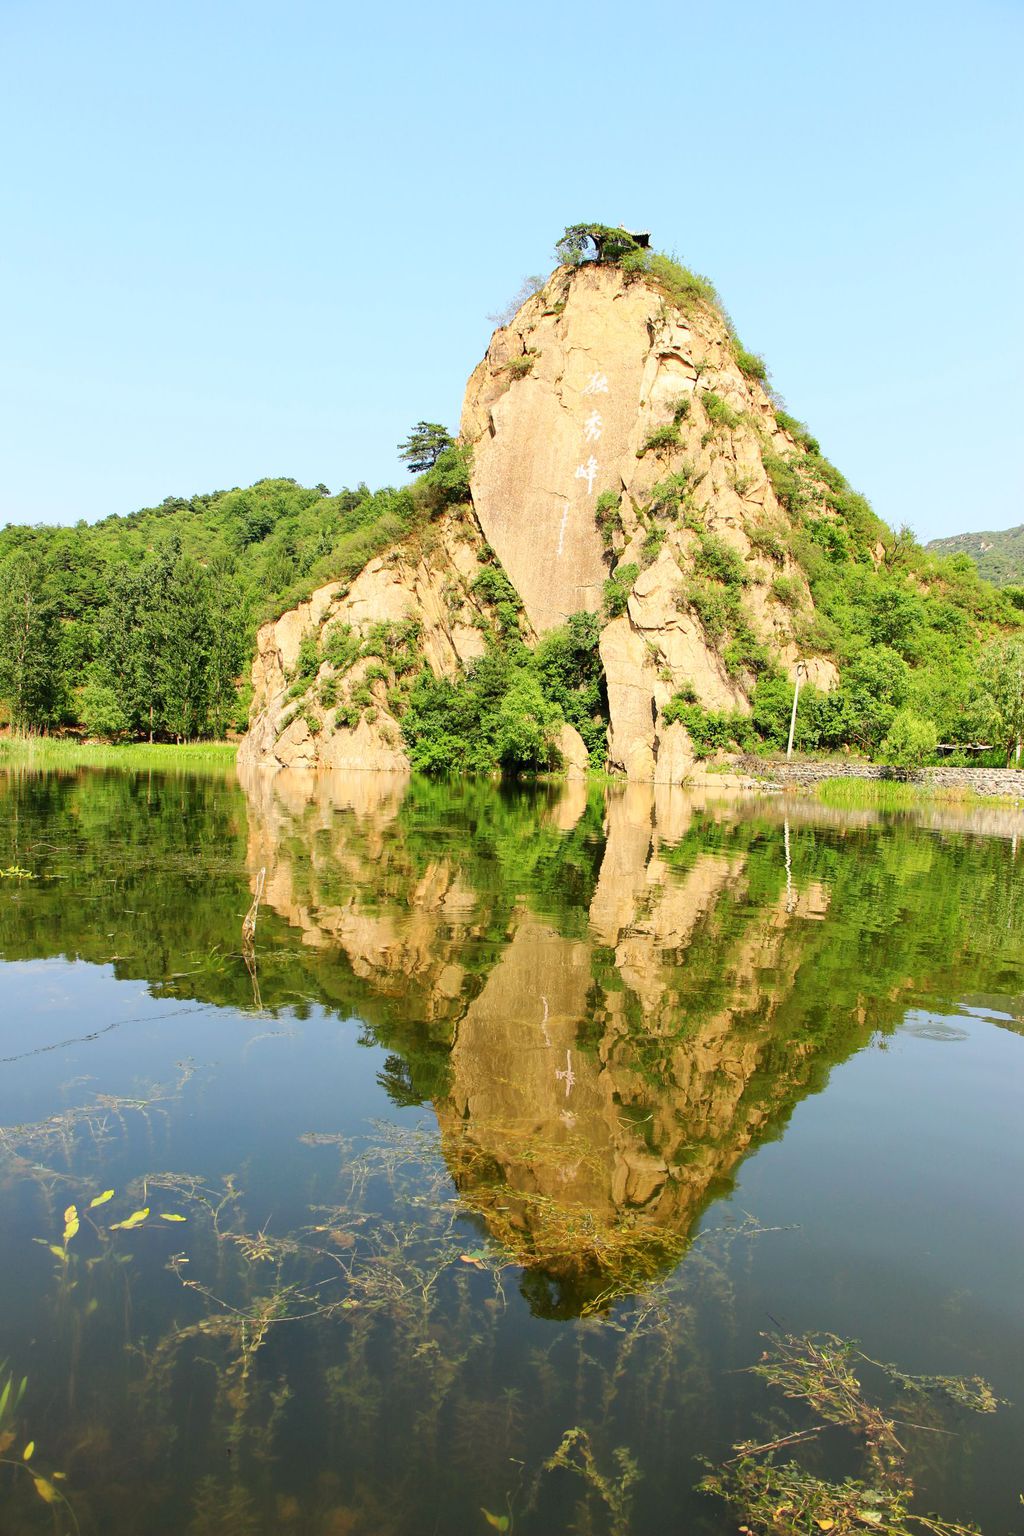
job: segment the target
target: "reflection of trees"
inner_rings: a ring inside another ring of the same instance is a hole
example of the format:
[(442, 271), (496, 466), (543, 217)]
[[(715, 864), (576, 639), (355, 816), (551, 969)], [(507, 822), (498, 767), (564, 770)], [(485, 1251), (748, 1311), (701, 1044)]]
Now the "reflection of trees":
[(570, 1312), (672, 1263), (709, 1199), (727, 1188), (741, 1157), (780, 1129), (800, 1097), (823, 1086), (831, 1065), (900, 1020), (915, 995), (1012, 995), (1023, 922), (1013, 900), (1014, 861), (1004, 839), (971, 832), (1010, 833), (1019, 819), (1006, 812), (932, 813), (933, 829), (806, 805), (752, 801), (715, 809), (679, 791), (413, 783), (365, 774), (339, 783), (286, 772), (249, 781), (244, 794), (214, 778), (46, 775), (5, 778), (7, 857), (34, 871), (0, 908), (0, 944), (9, 959), (60, 951), (113, 964), (119, 976), (146, 976), (156, 993), (252, 1007), (240, 926), (252, 893), (238, 886), (239, 865), (267, 873), (256, 946), (265, 1009), (317, 1003), (362, 1018), (369, 1037), (389, 1051), (379, 1080), (397, 1104), (434, 1104), (453, 1177), (465, 1202), (528, 1270), (537, 1309)]
[[(901, 1019), (918, 981), (930, 991), (998, 990), (998, 950), (979, 954), (980, 938), (997, 918), (1011, 947), (1021, 939), (1009, 902), (1012, 867), (1003, 844), (821, 812), (784, 818), (772, 804), (750, 802), (733, 811), (637, 786), (595, 797), (576, 784), (558, 793), (495, 792), (492, 786), (419, 786), (375, 809), (333, 806), (330, 784), (262, 782), (259, 818), (250, 812), (250, 868), (268, 864), (268, 898), (312, 947), (337, 947), (376, 997), (400, 1002), (373, 1020), (373, 1034), (393, 1050), (381, 1079), (399, 1103), (433, 1101), (451, 1173), (465, 1203), (527, 1270), (526, 1288), (537, 1311), (565, 1314), (599, 1304), (675, 1262), (707, 1201), (727, 1189), (741, 1157), (781, 1129), (799, 1098), (823, 1086), (831, 1066)], [(965, 923), (965, 902), (985, 909)]]

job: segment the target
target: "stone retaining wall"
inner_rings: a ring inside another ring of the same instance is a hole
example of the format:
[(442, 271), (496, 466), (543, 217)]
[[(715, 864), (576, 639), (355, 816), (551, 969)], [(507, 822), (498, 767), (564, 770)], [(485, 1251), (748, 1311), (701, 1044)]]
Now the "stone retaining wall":
[(981, 768), (942, 766), (913, 769), (903, 769), (865, 763), (827, 762), (775, 762), (746, 755), (737, 766), (742, 772), (783, 785), (811, 786), (829, 779), (848, 778), (871, 780), (894, 780), (946, 788), (964, 789), (983, 796), (1010, 796), (1016, 798), (1024, 797), (1024, 772), (1008, 768)]

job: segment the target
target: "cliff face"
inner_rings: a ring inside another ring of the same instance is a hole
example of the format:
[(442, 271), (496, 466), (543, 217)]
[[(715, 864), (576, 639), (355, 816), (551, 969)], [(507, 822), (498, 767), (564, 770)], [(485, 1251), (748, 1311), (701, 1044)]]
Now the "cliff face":
[[(697, 304), (685, 314), (645, 280), (628, 282), (614, 266), (558, 272), (495, 337), (468, 384), (461, 434), (473, 447), (472, 502), (482, 530), (516, 585), (532, 625), (542, 633), (578, 610), (600, 611), (605, 580), (616, 566), (640, 568), (623, 611), (604, 626), (601, 643), (611, 714), (610, 765), (637, 779), (677, 783), (693, 764), (682, 726), (664, 726), (661, 711), (675, 692), (688, 687), (706, 708), (746, 710), (751, 677), (729, 667), (682, 590), (709, 536), (737, 552), (746, 578), (739, 600), (749, 629), (790, 672), (795, 671), (794, 613), (811, 611), (811, 598), (803, 573), (785, 554), (778, 537), (789, 527), (764, 464), (768, 452), (783, 457), (795, 450), (760, 383), (743, 375), (723, 318), (711, 305)], [(811, 659), (810, 676), (825, 689), (835, 680), (831, 663)], [(602, 494), (620, 503), (608, 513), (599, 504)], [(785, 602), (775, 595), (777, 577), (785, 577)]]
[[(239, 764), (395, 771), (409, 770), (399, 723), (391, 709), (389, 689), (374, 660), (385, 661), (404, 625), (418, 624), (416, 648), (436, 675), (453, 676), (485, 650), (480, 627), (485, 607), (469, 590), (478, 572), (482, 541), (475, 520), (447, 513), (423, 535), (414, 536), (369, 562), (351, 584), (332, 583), (314, 591), (310, 600), (259, 629), (252, 677), (254, 694), (250, 728), (239, 749)], [(295, 679), (304, 638), (314, 638), (323, 656), (302, 695), (297, 695)], [(380, 638), (381, 657), (357, 656), (346, 665), (347, 655), (376, 636)], [(349, 646), (330, 642), (348, 630), (353, 640)]]
[[(807, 580), (782, 543), (790, 521), (776, 498), (766, 461), (782, 462), (797, 450), (760, 383), (742, 372), (724, 319), (715, 307), (698, 299), (681, 310), (645, 278), (630, 281), (614, 266), (559, 270), (492, 339), (488, 352), (469, 380), (461, 422), (461, 441), (472, 448), (471, 505), (433, 524), (427, 549), (421, 533), (368, 565), (348, 590), (334, 584), (259, 633), (253, 718), (242, 761), (377, 769), (407, 766), (394, 700), (365, 657), (352, 668), (338, 705), (318, 709), (315, 688), (300, 709), (288, 698), (304, 632), (324, 638), (332, 625), (347, 624), (363, 638), (379, 623), (419, 622), (421, 656), (437, 675), (454, 675), (483, 650), (484, 605), (471, 594), (473, 576), (490, 545), (523, 601), (526, 640), (559, 626), (577, 611), (604, 614), (600, 645), (609, 701), (609, 765), (637, 780), (678, 783), (691, 774), (695, 757), (682, 724), (665, 724), (664, 707), (680, 691), (708, 709), (746, 711), (755, 678), (748, 658), (759, 646), (792, 675), (798, 654), (794, 630), (813, 610)], [(715, 624), (701, 608), (701, 591), (714, 597), (723, 559), (730, 563), (729, 625)], [(809, 679), (826, 690), (837, 678), (831, 661), (804, 657)], [(562, 741), (568, 759), (580, 767), (580, 738), (569, 730)], [(331, 665), (324, 662), (317, 682), (331, 682)], [(617, 584), (610, 603), (605, 584), (611, 575)]]

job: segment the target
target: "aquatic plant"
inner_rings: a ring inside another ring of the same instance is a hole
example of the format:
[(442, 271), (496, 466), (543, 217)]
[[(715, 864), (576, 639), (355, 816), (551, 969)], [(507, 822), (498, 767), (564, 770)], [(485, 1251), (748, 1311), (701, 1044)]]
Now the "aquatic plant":
[[(960, 1536), (975, 1529), (910, 1510), (914, 1487), (907, 1465), (907, 1447), (897, 1433), (934, 1428), (897, 1417), (896, 1407), (884, 1406), (879, 1397), (886, 1385), (899, 1387), (912, 1400), (943, 1398), (963, 1409), (984, 1413), (994, 1412), (1000, 1403), (988, 1383), (979, 1377), (915, 1375), (866, 1355), (855, 1341), (827, 1334), (765, 1336), (769, 1346), (751, 1371), (789, 1399), (807, 1404), (821, 1422), (781, 1434), (766, 1442), (743, 1441), (734, 1446), (735, 1455), (718, 1468), (710, 1467), (698, 1488), (725, 1499), (741, 1516), (753, 1536), (789, 1536), (816, 1531), (844, 1536), (870, 1528), (886, 1536), (910, 1536), (911, 1530), (928, 1530), (935, 1536)], [(776, 1462), (776, 1452), (816, 1441), (829, 1426), (844, 1429), (854, 1439), (870, 1481), (850, 1476), (837, 1483), (825, 1480), (793, 1461)], [(860, 1380), (865, 1366), (876, 1374), (879, 1383), (873, 1392)]]
[(625, 1446), (615, 1447), (612, 1454), (615, 1469), (601, 1468), (593, 1449), (590, 1435), (586, 1429), (576, 1426), (566, 1431), (557, 1449), (544, 1464), (544, 1470), (551, 1471), (561, 1468), (572, 1472), (582, 1478), (588, 1490), (598, 1498), (607, 1511), (609, 1536), (629, 1536), (633, 1489), (641, 1475), (637, 1462)]
[(28, 1476), (38, 1497), (47, 1505), (61, 1508), (69, 1517), (77, 1533), (78, 1521), (68, 1500), (56, 1483), (64, 1478), (64, 1473), (51, 1471), (47, 1475), (40, 1468), (36, 1454), (36, 1441), (31, 1438), (26, 1441), (19, 1455), (8, 1455), (15, 1447), (19, 1439), (18, 1422), (18, 1412), (27, 1391), (28, 1379), (23, 1376), (19, 1382), (4, 1362), (0, 1362), (0, 1467), (6, 1467)]

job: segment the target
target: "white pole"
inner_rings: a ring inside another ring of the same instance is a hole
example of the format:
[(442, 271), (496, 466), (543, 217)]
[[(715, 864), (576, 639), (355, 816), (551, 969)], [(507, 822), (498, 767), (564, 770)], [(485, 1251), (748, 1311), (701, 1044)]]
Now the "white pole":
[(803, 662), (798, 662), (796, 672), (795, 686), (786, 756), (788, 762), (791, 758), (794, 741), (797, 707), (801, 678), (805, 670)]

